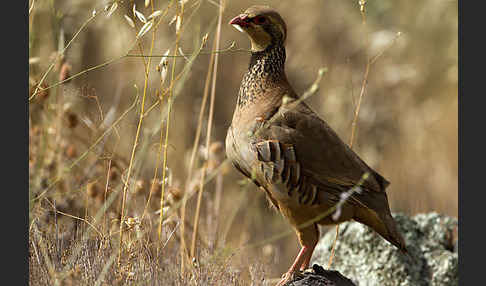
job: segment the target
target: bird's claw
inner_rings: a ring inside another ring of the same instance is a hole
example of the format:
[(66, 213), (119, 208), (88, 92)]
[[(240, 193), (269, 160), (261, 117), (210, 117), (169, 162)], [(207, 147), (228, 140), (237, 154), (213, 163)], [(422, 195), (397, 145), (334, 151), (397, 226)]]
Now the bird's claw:
[(284, 286), (288, 283), (296, 279), (297, 278), (303, 278), (304, 274), (300, 271), (294, 271), (292, 272), (287, 272), (282, 275), (282, 279), (275, 285), (278, 286)]
[(307, 268), (303, 270), (300, 271), (304, 274), (315, 274), (315, 270), (312, 268)]

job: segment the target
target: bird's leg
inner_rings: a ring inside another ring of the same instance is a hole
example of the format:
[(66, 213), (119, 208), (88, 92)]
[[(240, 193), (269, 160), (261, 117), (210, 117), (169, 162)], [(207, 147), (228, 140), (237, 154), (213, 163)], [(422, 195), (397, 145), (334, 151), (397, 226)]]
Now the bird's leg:
[(294, 274), (299, 270), (303, 271), (308, 267), (313, 251), (318, 241), (318, 231), (317, 226), (315, 224), (306, 228), (296, 230), (300, 243), (302, 247), (292, 265), (286, 273), (282, 275), (282, 278), (276, 286), (282, 286), (289, 282), (293, 279)]
[(303, 245), (301, 249), (294, 262), (288, 271), (282, 275), (282, 278), (276, 286), (282, 286), (291, 281), (297, 269), (301, 266), (305, 259), (306, 254), (308, 250), (308, 246)]
[(306, 255), (304, 260), (300, 268), (300, 271), (303, 271), (309, 267), (310, 261), (314, 250), (318, 242), (319, 236), (319, 230), (316, 224), (314, 224), (313, 227), (313, 232), (311, 229), (309, 232), (307, 240), (308, 246), (308, 250), (306, 251)]
[(314, 250), (317, 243), (317, 240), (316, 242), (312, 247), (311, 245), (306, 253), (306, 256), (300, 268), (300, 271), (304, 271), (305, 270), (309, 267), (310, 261)]

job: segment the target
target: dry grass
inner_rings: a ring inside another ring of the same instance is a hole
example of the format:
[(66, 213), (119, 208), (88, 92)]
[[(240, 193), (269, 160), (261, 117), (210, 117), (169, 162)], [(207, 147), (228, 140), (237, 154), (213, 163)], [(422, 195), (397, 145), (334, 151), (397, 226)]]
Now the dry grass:
[[(269, 208), (263, 194), (245, 180), (225, 161), (224, 138), (231, 119), (239, 83), (248, 63), (248, 39), (225, 23), (256, 1), (224, 1), (221, 10), (217, 1), (147, 1), (136, 1), (136, 9), (147, 17), (156, 10), (163, 12), (155, 18), (150, 30), (137, 40), (137, 35), (144, 24), (132, 13), (133, 1), (120, 1), (115, 10), (111, 1), (106, 6), (98, 1), (37, 1), (29, 2), (29, 282), (33, 285), (259, 285), (285, 271), (297, 252), (297, 242), (293, 234), (277, 239), (272, 238), (288, 230), (287, 222)], [(458, 216), (457, 92), (457, 1), (405, 1), (394, 3), (371, 1), (366, 4), (366, 31), (357, 1), (325, 1), (301, 1), (298, 10), (291, 1), (266, 1), (281, 12), (288, 25), (287, 75), (300, 95), (312, 84), (320, 67), (326, 66), (327, 71), (316, 94), (306, 100), (368, 163), (392, 182), (388, 192), (392, 210), (410, 214), (432, 211)], [(170, 53), (160, 67), (161, 57), (169, 48)], [(135, 28), (131, 27), (124, 15), (132, 18)], [(398, 32), (403, 33), (390, 48)], [(210, 50), (221, 50), (217, 55)]]

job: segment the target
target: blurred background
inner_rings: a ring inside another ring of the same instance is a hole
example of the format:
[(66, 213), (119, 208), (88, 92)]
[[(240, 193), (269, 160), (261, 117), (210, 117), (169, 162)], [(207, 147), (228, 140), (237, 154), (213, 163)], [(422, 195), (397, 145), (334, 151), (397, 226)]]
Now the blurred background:
[[(349, 142), (354, 111), (359, 97), (368, 56), (381, 55), (371, 67), (359, 115), (353, 149), (371, 166), (391, 182), (387, 192), (392, 211), (411, 215), (424, 212), (436, 212), (458, 217), (458, 32), (457, 1), (432, 0), (388, 1), (367, 1), (365, 24), (357, 1), (346, 0), (266, 1), (225, 1), (221, 30), (219, 53), (211, 137), (211, 161), (204, 160), (209, 107), (205, 108), (194, 170), (189, 178), (189, 167), (210, 60), (209, 52), (215, 40), (219, 5), (217, 0), (184, 1), (184, 14), (180, 32), (179, 53), (186, 56), (177, 58), (174, 72), (183, 74), (174, 87), (167, 152), (168, 177), (164, 198), (168, 207), (174, 207), (174, 221), (163, 231), (167, 238), (179, 218), (178, 202), (181, 195), (197, 190), (202, 167), (215, 176), (203, 189), (199, 228), (201, 256), (219, 249), (233, 248), (231, 264), (251, 277), (255, 263), (260, 263), (265, 277), (279, 277), (290, 265), (299, 249), (295, 234), (276, 240), (270, 238), (290, 228), (279, 214), (270, 209), (263, 193), (247, 181), (230, 165), (224, 164), (224, 140), (231, 121), (238, 89), (249, 60), (249, 49), (248, 38), (226, 23), (253, 4), (266, 4), (278, 10), (288, 25), (286, 74), (297, 93), (301, 94), (314, 82), (319, 68), (327, 67), (318, 92), (306, 102), (335, 129), (343, 141)], [(111, 231), (110, 222), (120, 218), (121, 197), (138, 125), (145, 81), (145, 65), (150, 60), (140, 57), (121, 57), (127, 54), (149, 55), (154, 34), (150, 31), (130, 50), (143, 23), (134, 15), (132, 8), (148, 17), (152, 12), (152, 6), (145, 7), (145, 1), (123, 1), (110, 13), (113, 2), (80, 0), (64, 1), (29, 1), (33, 8), (29, 15), (29, 83), (31, 94), (59, 52), (76, 36), (44, 81), (44, 88), (95, 66), (117, 59), (38, 94), (29, 102), (29, 145), (30, 221), (42, 221), (46, 231), (53, 226), (52, 202), (56, 201), (56, 209), (91, 222), (107, 232)], [(164, 52), (174, 53), (177, 23), (174, 17), (180, 8), (179, 1), (153, 1), (153, 9), (165, 12), (160, 16), (153, 43), (153, 57), (150, 62), (146, 93), (144, 118), (133, 162), (127, 199), (126, 216), (140, 219), (147, 204), (147, 214), (141, 222), (148, 237), (155, 237), (158, 224), (161, 182), (152, 187), (162, 131), (165, 137), (167, 104), (172, 58), (168, 59), (168, 75), (163, 85), (157, 67)], [(197, 198), (195, 194), (188, 199), (186, 211), (186, 243), (190, 244)], [(177, 256), (180, 239), (179, 227), (167, 248), (176, 265), (181, 263)], [(108, 191), (117, 193), (104, 216), (107, 220), (93, 219), (106, 201)], [(197, 51), (206, 32), (209, 39), (193, 62), (190, 57)], [(66, 234), (76, 220), (64, 215)], [(94, 9), (97, 15), (77, 34), (81, 27), (93, 14)], [(250, 248), (238, 248), (255, 242), (260, 244)], [(138, 92), (139, 101), (131, 108)], [(134, 29), (126, 18), (134, 22)], [(158, 179), (162, 169), (158, 166)]]

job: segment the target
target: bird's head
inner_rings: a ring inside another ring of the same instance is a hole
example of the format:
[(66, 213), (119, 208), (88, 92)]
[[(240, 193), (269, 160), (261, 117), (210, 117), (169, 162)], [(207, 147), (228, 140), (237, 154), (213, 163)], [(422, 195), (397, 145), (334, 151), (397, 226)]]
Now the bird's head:
[(229, 23), (234, 26), (237, 30), (247, 33), (251, 42), (251, 50), (254, 52), (260, 52), (272, 45), (284, 44), (286, 37), (287, 30), (286, 25), (281, 16), (273, 9), (267, 6), (262, 6), (256, 5), (250, 7), (243, 13), (233, 18)]

